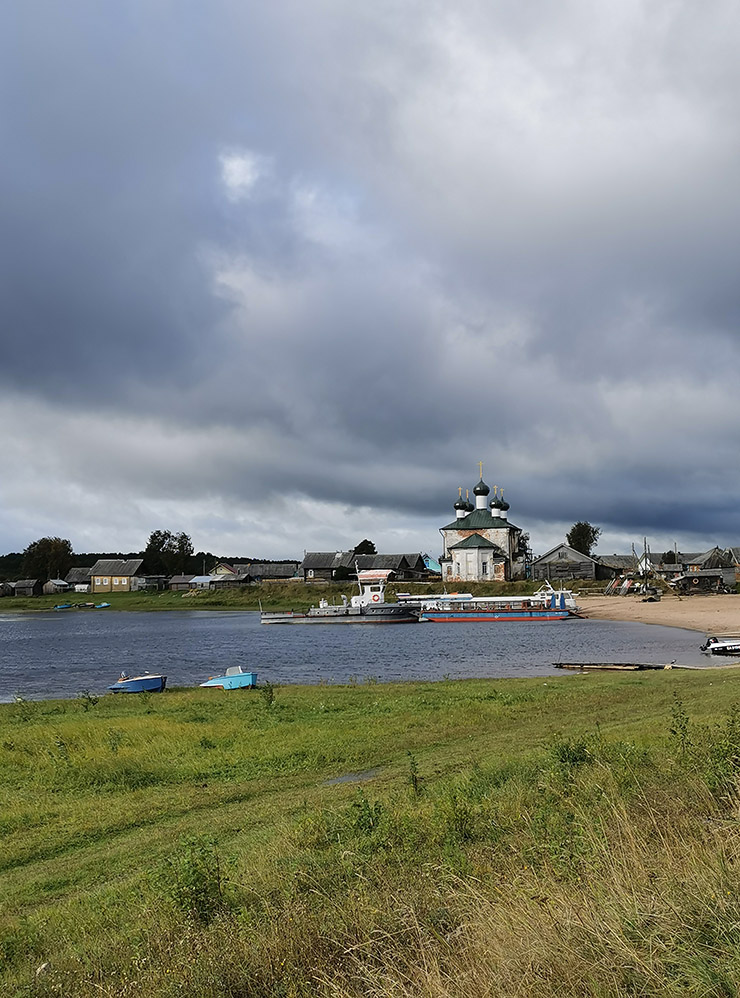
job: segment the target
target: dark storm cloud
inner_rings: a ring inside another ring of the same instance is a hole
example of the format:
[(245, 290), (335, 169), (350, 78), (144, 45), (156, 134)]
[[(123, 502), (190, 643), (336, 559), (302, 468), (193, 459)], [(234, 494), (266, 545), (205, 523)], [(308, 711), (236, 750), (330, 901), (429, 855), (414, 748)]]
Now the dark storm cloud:
[[(170, 501), (177, 515), (220, 501), (247, 518), (294, 495), (302, 502), (368, 510), (389, 527), (417, 516), (447, 520), (458, 485), (473, 487), (478, 458), (486, 460), (486, 476), (517, 495), (516, 523), (592, 519), (621, 537), (632, 529), (740, 537), (740, 520), (727, 496), (740, 485), (734, 450), (738, 427), (734, 388), (740, 366), (738, 260), (737, 20), (731, 5), (641, 5), (599, 10), (584, 2), (503, 5), (380, 4), (360, 9), (328, 0), (305, 4), (131, 2), (110, 7), (78, 1), (64, 6), (31, 1), (4, 15), (2, 74), (2, 355), (0, 377), (10, 414), (38, 405), (39, 422), (16, 421), (18, 452), (6, 445), (19, 488), (4, 503), (12, 512), (33, 473), (71, 497), (81, 485), (127, 498), (127, 530), (146, 529), (147, 517)], [(6, 535), (37, 527), (10, 511)], [(688, 487), (704, 501), (683, 500)]]

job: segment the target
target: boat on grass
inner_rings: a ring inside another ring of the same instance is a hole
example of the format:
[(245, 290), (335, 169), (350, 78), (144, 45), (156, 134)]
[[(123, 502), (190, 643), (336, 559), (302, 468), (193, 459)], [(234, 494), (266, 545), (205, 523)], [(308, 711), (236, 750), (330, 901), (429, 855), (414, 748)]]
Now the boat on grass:
[(245, 670), (239, 665), (227, 668), (226, 672), (222, 676), (211, 677), (207, 681), (200, 684), (201, 687), (213, 687), (225, 689), (250, 688), (256, 687), (257, 683), (257, 673)]
[(165, 688), (167, 677), (162, 675), (146, 673), (139, 676), (129, 677), (126, 672), (122, 672), (117, 682), (108, 687), (109, 691), (116, 693), (162, 692)]
[(261, 612), (261, 624), (350, 624), (417, 623), (419, 619), (419, 612), (415, 607), (399, 602), (385, 602), (384, 595), (390, 571), (384, 570), (358, 570), (357, 575), (359, 594), (351, 597), (350, 601), (343, 595), (341, 604), (331, 604), (325, 599), (321, 599), (318, 606), (313, 606), (306, 612), (287, 611), (283, 612)]
[(58, 604), (53, 607), (54, 610), (85, 609), (98, 609), (109, 608), (111, 604), (108, 602), (95, 603), (91, 602), (81, 602), (77, 603), (64, 603)]
[(533, 595), (516, 595), (481, 597), (466, 593), (459, 593), (419, 596), (399, 593), (399, 600), (406, 605), (417, 608), (421, 621), (444, 622), (523, 621), (536, 620), (560, 620), (582, 616), (577, 606), (575, 594), (570, 590), (556, 590), (547, 582)]

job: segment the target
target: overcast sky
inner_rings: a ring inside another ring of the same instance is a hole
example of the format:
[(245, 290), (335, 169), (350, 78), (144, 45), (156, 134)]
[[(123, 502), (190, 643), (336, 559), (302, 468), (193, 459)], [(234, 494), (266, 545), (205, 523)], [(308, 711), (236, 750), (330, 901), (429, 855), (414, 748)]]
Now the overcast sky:
[(440, 551), (439, 527), (452, 519), (458, 486), (473, 489), (481, 459), (486, 482), (504, 487), (512, 521), (530, 532), (536, 554), (559, 542), (576, 519), (602, 527), (598, 552), (626, 551), (646, 535), (654, 551), (740, 544), (740, 278), (740, 8), (736, 2), (545, 0), (373, 0), (207, 0), (10, 0), (0, 16), (0, 145), (2, 326), (0, 332), (0, 551), (18, 550), (47, 533), (70, 538), (76, 551), (141, 549), (152, 529), (186, 530), (199, 550), (273, 558), (347, 547), (368, 536), (384, 551)]

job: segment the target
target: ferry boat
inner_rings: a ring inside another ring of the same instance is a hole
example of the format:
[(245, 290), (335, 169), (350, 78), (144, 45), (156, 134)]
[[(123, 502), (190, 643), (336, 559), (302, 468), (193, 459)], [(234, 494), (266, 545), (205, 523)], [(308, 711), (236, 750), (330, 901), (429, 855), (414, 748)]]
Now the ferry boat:
[(283, 612), (261, 612), (261, 624), (350, 624), (417, 623), (419, 619), (418, 608), (402, 603), (387, 603), (384, 599), (385, 590), (390, 572), (367, 570), (357, 572), (359, 594), (354, 596), (348, 601), (344, 595), (340, 604), (331, 604), (325, 599), (321, 599), (318, 606), (313, 606), (306, 612), (287, 611)]
[(559, 620), (581, 616), (576, 601), (575, 594), (570, 590), (555, 590), (548, 582), (533, 595), (519, 595), (480, 597), (467, 593), (447, 593), (431, 596), (413, 596), (409, 594), (399, 594), (399, 600), (406, 605), (417, 607), (421, 621), (442, 622), (457, 622)]

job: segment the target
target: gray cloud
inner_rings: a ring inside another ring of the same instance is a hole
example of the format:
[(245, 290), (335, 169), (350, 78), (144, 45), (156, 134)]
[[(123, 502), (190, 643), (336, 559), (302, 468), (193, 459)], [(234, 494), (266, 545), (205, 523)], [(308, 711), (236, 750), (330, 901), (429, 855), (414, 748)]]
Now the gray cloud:
[[(210, 541), (281, 556), (311, 545), (340, 546), (369, 523), (386, 546), (434, 549), (458, 485), (471, 486), (481, 456), (490, 482), (506, 485), (516, 517), (542, 549), (573, 519), (590, 518), (621, 544), (630, 533), (740, 543), (740, 521), (730, 498), (737, 489), (738, 258), (737, 22), (731, 5), (639, 4), (604, 11), (582, 2), (509, 5), (377, 4), (362, 10), (326, 0), (311, 5), (214, 2), (204, 9), (135, 1), (106, 11), (90, 1), (60, 6), (32, 0), (5, 15), (2, 92), (2, 409), (9, 432), (0, 450), (7, 473), (0, 490), (0, 545), (21, 548), (41, 532), (70, 534), (76, 546), (135, 547), (165, 516)], [(286, 501), (301, 511), (286, 528)]]

